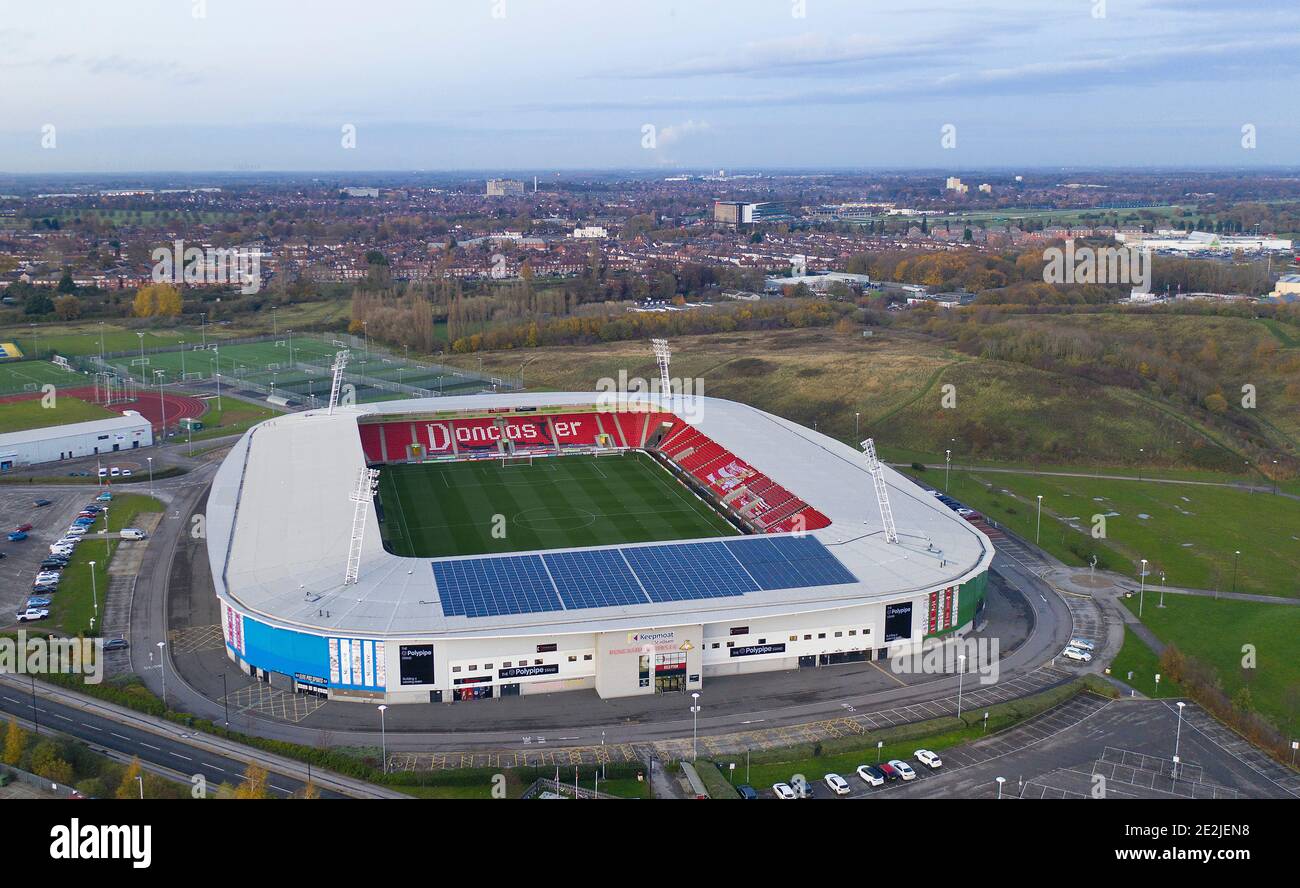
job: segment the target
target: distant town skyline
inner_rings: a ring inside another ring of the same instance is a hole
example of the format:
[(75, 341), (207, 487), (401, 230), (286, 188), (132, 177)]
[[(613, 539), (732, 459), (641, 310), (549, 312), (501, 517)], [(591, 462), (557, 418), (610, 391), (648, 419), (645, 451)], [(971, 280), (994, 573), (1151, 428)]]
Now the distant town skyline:
[(1275, 0), (1013, 0), (919, 0), (915, 5), (823, 0), (757, 0), (709, 4), (482, 0), (448, 5), (393, 1), (364, 6), (332, 0), (288, 8), (241, 0), (140, 0), (128, 17), (107, 4), (80, 2), (13, 7), (0, 25), (0, 74), (5, 84), (6, 113), (0, 121), (0, 173), (364, 171), (701, 170), (706, 169), (1164, 167), (1262, 168), (1295, 165), (1300, 137), (1292, 93), (1300, 58), (1293, 4)]

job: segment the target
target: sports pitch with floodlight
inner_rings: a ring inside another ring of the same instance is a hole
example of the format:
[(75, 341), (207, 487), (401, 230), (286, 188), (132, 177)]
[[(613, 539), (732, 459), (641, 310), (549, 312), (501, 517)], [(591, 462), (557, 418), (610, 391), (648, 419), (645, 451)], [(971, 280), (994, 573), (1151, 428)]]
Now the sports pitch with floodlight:
[(739, 531), (644, 452), (608, 456), (573, 455), (432, 464), (392, 465), (381, 468), (378, 496), (384, 547), (394, 555), (409, 557), (441, 557), (738, 535)]

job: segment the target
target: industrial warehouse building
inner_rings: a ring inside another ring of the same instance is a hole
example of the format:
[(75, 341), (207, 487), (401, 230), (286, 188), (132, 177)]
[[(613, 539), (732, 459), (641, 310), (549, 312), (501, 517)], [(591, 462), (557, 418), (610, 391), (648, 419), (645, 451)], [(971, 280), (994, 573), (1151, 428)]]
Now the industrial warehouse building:
[(153, 445), (151, 423), (135, 411), (127, 411), (121, 416), (84, 422), (20, 431), (0, 435), (0, 471), (7, 471), (26, 466), (136, 449)]
[[(699, 689), (710, 675), (788, 670), (913, 653), (925, 640), (968, 630), (982, 608), (993, 548), (987, 536), (911, 481), (841, 442), (743, 404), (708, 398), (606, 395), (593, 392), (491, 394), (375, 403), (280, 416), (251, 429), (231, 451), (214, 480), (208, 503), (208, 548), (227, 654), (244, 672), (281, 687), (343, 700), (397, 703), (455, 702), (590, 688), (605, 698)], [(391, 485), (396, 477), (432, 480), (406, 499)], [(604, 499), (578, 480), (547, 486), (579, 467)], [(875, 476), (886, 490), (892, 529), (877, 501)], [(656, 521), (684, 520), (676, 535), (663, 533)], [(370, 499), (366, 470), (378, 470), (377, 497)], [(503, 501), (543, 505), (490, 513)], [(517, 535), (496, 540), (497, 521)], [(632, 475), (632, 487), (614, 487), (621, 474)], [(688, 522), (713, 521), (703, 533)]]

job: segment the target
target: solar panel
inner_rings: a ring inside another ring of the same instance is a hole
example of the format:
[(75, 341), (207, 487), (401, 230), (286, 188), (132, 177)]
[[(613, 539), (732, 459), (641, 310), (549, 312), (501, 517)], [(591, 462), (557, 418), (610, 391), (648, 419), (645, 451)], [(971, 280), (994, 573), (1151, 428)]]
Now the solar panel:
[(796, 537), (758, 537), (730, 540), (723, 543), (761, 587), (767, 590), (856, 583), (856, 578), (813, 536)]
[(432, 565), (444, 615), (475, 617), (560, 610), (562, 606), (540, 557), (535, 555), (434, 561)]
[(565, 606), (570, 609), (651, 603), (618, 549), (548, 553), (542, 556)]
[(719, 542), (631, 547), (622, 550), (653, 602), (661, 602), (736, 596), (759, 590), (758, 586), (740, 565), (727, 548)]

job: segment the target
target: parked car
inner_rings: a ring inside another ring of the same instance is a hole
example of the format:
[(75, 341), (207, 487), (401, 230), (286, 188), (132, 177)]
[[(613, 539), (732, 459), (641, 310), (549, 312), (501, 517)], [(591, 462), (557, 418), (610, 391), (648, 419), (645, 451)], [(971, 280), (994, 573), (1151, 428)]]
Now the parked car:
[(834, 773), (824, 775), (824, 781), (829, 788), (837, 795), (846, 795), (851, 791), (848, 782), (841, 776)]
[(38, 609), (48, 607), (52, 602), (52, 598), (41, 596), (31, 596), (26, 601), (25, 606), (29, 609)]
[(92, 526), (94, 523), (95, 519), (90, 517), (79, 517), (73, 521), (73, 526), (83, 527), (84, 528)]
[(47, 499), (36, 499), (33, 504), (37, 508), (43, 507), (51, 505), (51, 501)]
[(15, 542), (24, 540), (28, 538), (28, 534), (24, 531), (12, 531), (7, 536), (8, 541)]
[[(129, 646), (128, 641), (124, 638), (113, 638), (105, 641), (103, 647), (104, 651), (126, 650)], [(752, 793), (752, 786), (750, 790)]]
[(146, 538), (145, 532), (139, 528), (130, 527), (124, 528), (120, 531), (120, 537), (125, 540), (142, 540)]
[(108, 477), (108, 468), (100, 467), (97, 473), (99, 478), (103, 478)]
[(121, 473), (122, 477), (128, 477), (132, 476), (132, 470), (128, 469), (122, 469)]
[(1073, 638), (1068, 642), (1067, 646), (1075, 648), (1082, 651), (1091, 652), (1095, 651), (1095, 645), (1092, 641), (1080, 638)]
[(71, 536), (80, 536), (86, 534), (86, 527), (83, 525), (72, 524), (66, 531), (66, 535)]
[(60, 571), (56, 569), (49, 569), (38, 572), (34, 580), (38, 582), (45, 580), (58, 580), (61, 575)]
[(882, 763), (875, 766), (879, 771), (883, 773), (887, 781), (895, 781), (900, 779), (901, 775), (898, 770), (893, 767), (891, 763)]
[(96, 500), (100, 502), (110, 502), (112, 499), (112, 494), (108, 492), (104, 492), (97, 496)]
[(61, 557), (55, 557), (53, 556), (42, 561), (39, 566), (40, 569), (60, 569), (67, 566), (69, 559)]
[(48, 618), (49, 614), (49, 610), (40, 608), (28, 608), (17, 613), (15, 618), (17, 622), (23, 622), (40, 620)]
[(917, 777), (915, 771), (905, 762), (901, 760), (895, 759), (888, 763), (898, 772), (902, 780), (907, 781), (913, 780)]
[(8, 554), (4, 552), (0, 552), (0, 559), (6, 558)]
[[(757, 791), (751, 786), (747, 784), (741, 784), (736, 787), (736, 790), (741, 799), (751, 800), (759, 797)], [(110, 642), (107, 642), (104, 647), (104, 651), (121, 649), (127, 647), (125, 639), (115, 639)], [(110, 644), (120, 641), (122, 646), (110, 648)]]
[(925, 749), (919, 749), (914, 752), (914, 758), (931, 769), (936, 770), (942, 766), (942, 761), (940, 757), (932, 751)]
[(874, 787), (883, 785), (886, 780), (884, 773), (874, 766), (865, 765), (861, 765), (856, 769), (859, 777), (869, 785)]
[(1061, 654), (1067, 658), (1075, 661), (1084, 662), (1090, 662), (1092, 658), (1092, 654), (1074, 647), (1066, 647)]
[(115, 467), (110, 467), (109, 473), (111, 477), (120, 477), (121, 471), (118, 467), (114, 466)]
[(796, 799), (797, 795), (792, 787), (786, 783), (777, 783), (772, 786), (772, 791), (777, 799), (788, 800)]
[(16, 531), (27, 532), (31, 531), (33, 527), (31, 523), (23, 523), (14, 528)]

